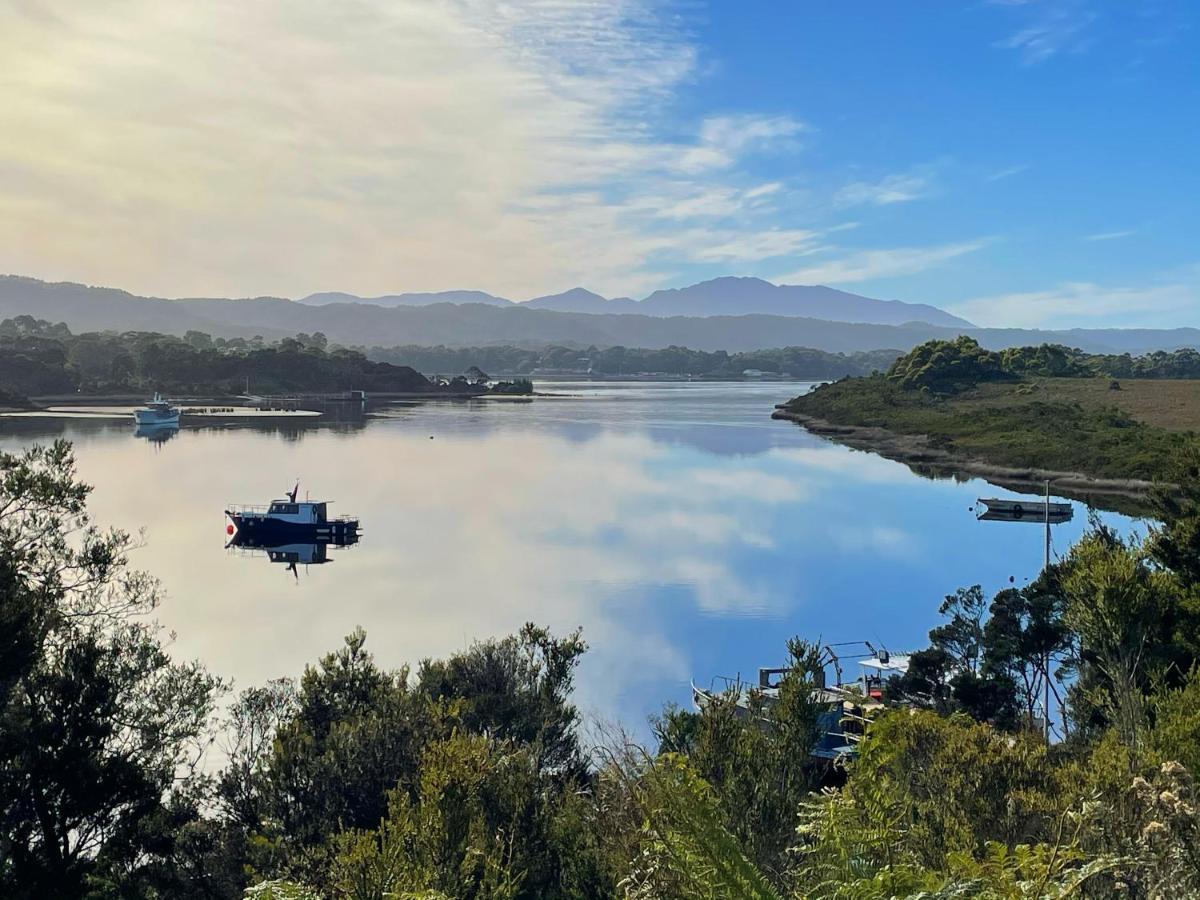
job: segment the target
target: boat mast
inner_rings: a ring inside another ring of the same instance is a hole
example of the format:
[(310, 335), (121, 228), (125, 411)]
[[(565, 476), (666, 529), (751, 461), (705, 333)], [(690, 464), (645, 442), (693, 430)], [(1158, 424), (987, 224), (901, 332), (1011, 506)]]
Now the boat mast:
[[(1049, 579), (1051, 547), (1050, 509), (1050, 482), (1046, 479), (1045, 486), (1045, 503), (1044, 507), (1045, 521), (1045, 557), (1043, 573), (1043, 577)], [(1049, 712), (1050, 690), (1050, 650), (1047, 649), (1045, 657), (1044, 686), (1044, 703), (1045, 739), (1048, 745), (1050, 739), (1050, 725)]]

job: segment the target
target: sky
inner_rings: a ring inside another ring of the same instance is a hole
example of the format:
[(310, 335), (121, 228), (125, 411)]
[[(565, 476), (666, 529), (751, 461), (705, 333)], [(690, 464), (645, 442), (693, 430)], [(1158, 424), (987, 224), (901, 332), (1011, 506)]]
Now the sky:
[(0, 0), (0, 271), (165, 296), (299, 296), (331, 289), (359, 295), (473, 288), (520, 300), (582, 285), (607, 296), (634, 296), (726, 274), (759, 276), (779, 283), (824, 284), (871, 296), (937, 304), (982, 325), (1044, 327), (1200, 325), (1200, 7), (1189, 0), (1001, 0), (830, 3), (825, 0), (502, 0), (209, 0), (197, 4), (144, 0)]

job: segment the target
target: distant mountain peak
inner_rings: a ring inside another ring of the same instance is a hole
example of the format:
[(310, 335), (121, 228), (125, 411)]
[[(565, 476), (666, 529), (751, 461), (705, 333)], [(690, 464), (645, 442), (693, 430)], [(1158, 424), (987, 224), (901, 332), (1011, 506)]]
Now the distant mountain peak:
[(916, 321), (947, 327), (972, 327), (970, 322), (926, 304), (879, 300), (820, 285), (777, 285), (763, 279), (754, 277), (722, 276), (685, 287), (655, 291), (640, 304), (645, 314), (661, 316), (730, 316), (758, 314), (813, 318), (831, 321), (896, 325)]
[(403, 307), (426, 306), (441, 303), (466, 304), (477, 303), (494, 306), (511, 306), (512, 301), (477, 290), (450, 290), (438, 292), (420, 292), (366, 297), (340, 292), (324, 292), (311, 294), (295, 302), (311, 306), (320, 306), (339, 303), (362, 304), (392, 308)]
[(628, 298), (609, 299), (582, 287), (577, 286), (561, 293), (534, 298), (520, 305), (532, 309), (547, 309), (562, 312), (571, 312), (593, 314), (626, 314), (639, 312), (639, 303)]
[(534, 298), (536, 300), (577, 299), (585, 299), (605, 301), (607, 298), (580, 286), (576, 286), (560, 293)]

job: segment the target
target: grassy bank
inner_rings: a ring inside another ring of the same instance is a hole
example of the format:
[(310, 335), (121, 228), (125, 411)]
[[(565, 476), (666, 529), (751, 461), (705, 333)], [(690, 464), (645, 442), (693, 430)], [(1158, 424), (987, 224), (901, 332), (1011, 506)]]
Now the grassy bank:
[[(1035, 377), (981, 383), (947, 394), (904, 386), (890, 376), (876, 375), (847, 379), (821, 387), (782, 406), (779, 415), (794, 418), (818, 431), (884, 452), (889, 442), (898, 456), (933, 457), (1012, 468), (1077, 473), (1097, 479), (1154, 481), (1170, 479), (1173, 461), (1189, 445), (1195, 444), (1200, 423), (1200, 380), (1125, 379), (1117, 390), (1108, 378), (1063, 378)], [(903, 436), (917, 440), (889, 441), (888, 436)]]

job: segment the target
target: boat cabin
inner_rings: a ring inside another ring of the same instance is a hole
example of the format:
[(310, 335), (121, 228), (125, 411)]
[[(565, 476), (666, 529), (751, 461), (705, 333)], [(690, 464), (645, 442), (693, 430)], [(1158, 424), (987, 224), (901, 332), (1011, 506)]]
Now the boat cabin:
[(273, 500), (269, 505), (266, 515), (271, 518), (296, 524), (320, 524), (328, 521), (327, 508), (327, 502), (315, 502), (307, 501), (295, 502), (289, 499)]

